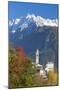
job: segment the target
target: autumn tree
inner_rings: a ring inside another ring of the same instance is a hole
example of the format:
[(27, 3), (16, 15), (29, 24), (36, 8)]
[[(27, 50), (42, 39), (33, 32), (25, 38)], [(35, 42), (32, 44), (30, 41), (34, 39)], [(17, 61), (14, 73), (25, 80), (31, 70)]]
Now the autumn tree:
[(32, 65), (31, 59), (30, 61), (22, 48), (14, 49), (15, 48), (10, 48), (9, 51), (9, 88), (23, 87), (32, 86), (34, 83), (35, 67), (35, 65)]

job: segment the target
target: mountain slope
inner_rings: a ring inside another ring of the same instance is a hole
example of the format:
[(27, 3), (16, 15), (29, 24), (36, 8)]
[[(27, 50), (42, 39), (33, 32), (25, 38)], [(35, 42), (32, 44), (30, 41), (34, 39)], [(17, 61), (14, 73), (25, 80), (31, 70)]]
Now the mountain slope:
[(24, 48), (24, 49), (28, 56), (33, 58), (34, 62), (35, 60), (35, 54), (37, 47), (40, 51), (40, 62), (41, 64), (45, 64), (47, 61), (51, 61), (55, 62), (56, 67), (57, 66), (58, 58), (58, 23), (57, 19), (55, 20), (45, 19), (39, 16), (31, 15), (26, 15), (28, 16), (19, 19), (13, 20), (12, 21), (9, 25), (9, 41), (12, 42), (15, 48), (20, 47)]

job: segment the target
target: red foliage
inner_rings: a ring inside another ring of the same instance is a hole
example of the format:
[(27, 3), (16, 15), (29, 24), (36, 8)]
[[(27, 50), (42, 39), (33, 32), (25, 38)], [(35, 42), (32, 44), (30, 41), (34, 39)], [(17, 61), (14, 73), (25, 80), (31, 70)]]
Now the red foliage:
[[(9, 68), (10, 68), (10, 72), (11, 72), (17, 75), (17, 76), (21, 76), (27, 69), (30, 63), (30, 62), (27, 57), (25, 53), (23, 48), (17, 48), (16, 50), (17, 54), (17, 58), (13, 58), (10, 63)], [(12, 63), (12, 61), (13, 61), (13, 62)]]
[(27, 56), (23, 48), (17, 48), (16, 50), (18, 54), (19, 57), (25, 60), (26, 58), (27, 60)]

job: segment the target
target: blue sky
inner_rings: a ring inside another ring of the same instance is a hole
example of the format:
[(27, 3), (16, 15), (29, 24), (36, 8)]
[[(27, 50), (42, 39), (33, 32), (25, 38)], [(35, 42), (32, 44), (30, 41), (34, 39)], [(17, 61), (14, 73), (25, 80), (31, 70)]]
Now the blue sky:
[(48, 18), (53, 19), (58, 18), (58, 5), (56, 4), (43, 4), (29, 3), (17, 2), (13, 2), (9, 1), (8, 4), (8, 15), (9, 19), (21, 18), (19, 17), (24, 16), (26, 16), (28, 14), (36, 14), (34, 15), (38, 16), (36, 15), (41, 16), (45, 18)]

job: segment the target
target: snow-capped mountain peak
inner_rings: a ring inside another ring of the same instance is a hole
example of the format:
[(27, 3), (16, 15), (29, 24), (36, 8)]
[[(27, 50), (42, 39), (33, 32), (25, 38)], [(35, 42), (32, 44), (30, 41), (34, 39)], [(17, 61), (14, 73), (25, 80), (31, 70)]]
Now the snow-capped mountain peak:
[(29, 33), (37, 30), (37, 28), (41, 27), (41, 29), (38, 31), (41, 32), (42, 30), (42, 27), (46, 26), (51, 27), (58, 27), (58, 19), (51, 19), (47, 18), (47, 19), (40, 16), (36, 16), (33, 14), (28, 14), (27, 16), (20, 18), (13, 19), (9, 20), (9, 29), (12, 31), (10, 32), (14, 34), (18, 31), (17, 30), (20, 32), (24, 32), (22, 31)]
[[(38, 28), (39, 25), (40, 27), (47, 26), (55, 27), (53, 26), (58, 27), (58, 19), (54, 19), (44, 18), (40, 16), (36, 16), (33, 14), (29, 14), (24, 18), (27, 20), (28, 19), (29, 20), (33, 20), (33, 22), (35, 22)], [(12, 26), (14, 24), (16, 25), (21, 22), (19, 21), (22, 21), (22, 18), (16, 18), (18, 19), (9, 20), (9, 26)], [(25, 21), (25, 22), (26, 22), (26, 21)]]
[(56, 19), (50, 19), (48, 18), (46, 19), (40, 16), (35, 16), (33, 13), (32, 15), (28, 14), (26, 17), (26, 19), (33, 19), (33, 20), (36, 24), (38, 26), (52, 26), (53, 28), (53, 26), (57, 27), (58, 25), (58, 20)]

